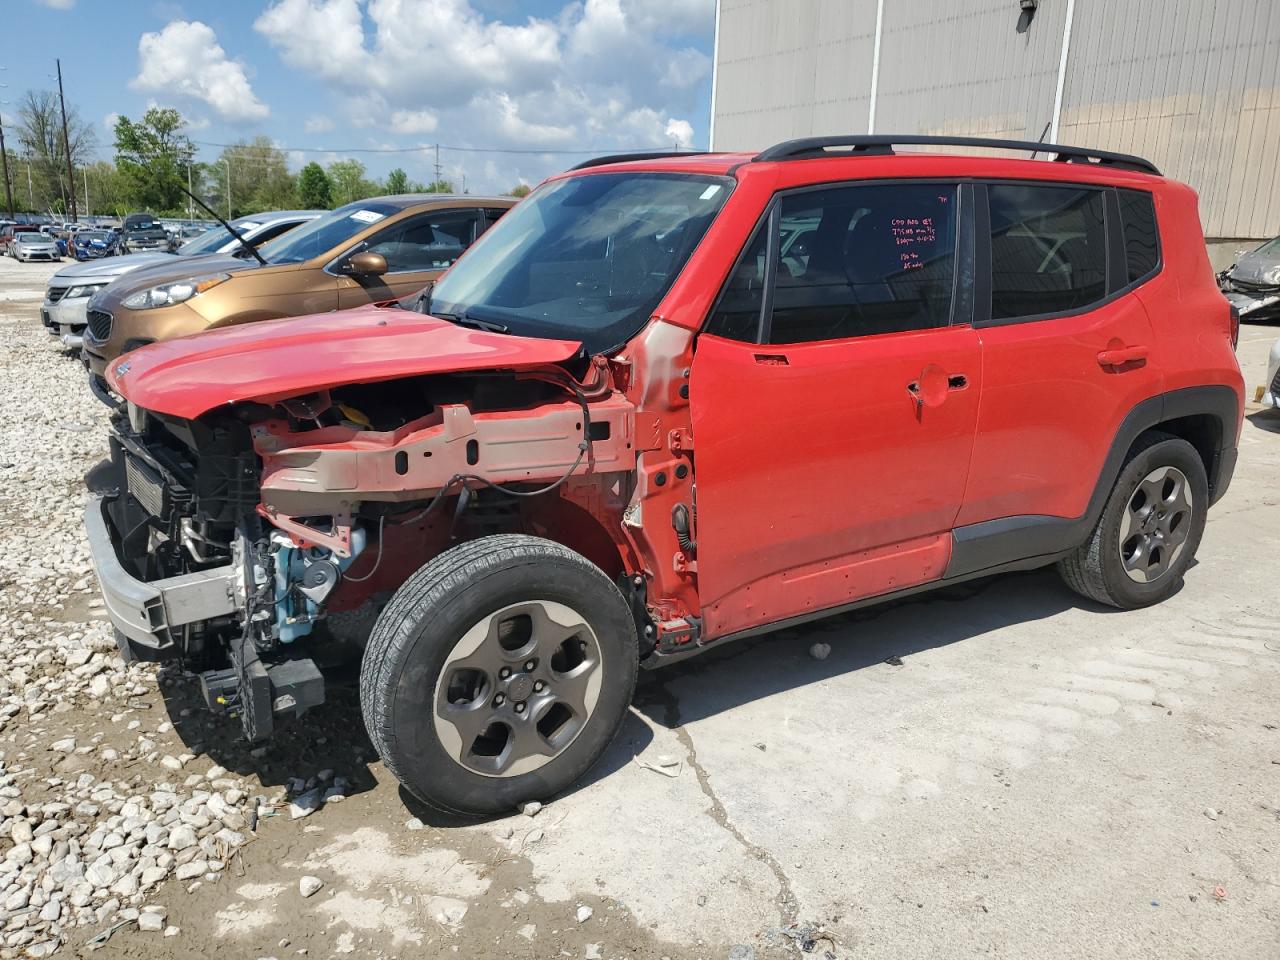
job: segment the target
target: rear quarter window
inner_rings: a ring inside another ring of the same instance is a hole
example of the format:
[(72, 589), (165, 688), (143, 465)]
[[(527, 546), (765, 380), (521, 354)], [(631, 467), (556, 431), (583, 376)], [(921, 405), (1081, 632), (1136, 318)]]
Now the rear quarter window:
[(1127, 268), (1127, 279), (1129, 283), (1140, 281), (1156, 270), (1160, 261), (1159, 237), (1153, 199), (1151, 194), (1144, 191), (1119, 189), (1118, 196)]

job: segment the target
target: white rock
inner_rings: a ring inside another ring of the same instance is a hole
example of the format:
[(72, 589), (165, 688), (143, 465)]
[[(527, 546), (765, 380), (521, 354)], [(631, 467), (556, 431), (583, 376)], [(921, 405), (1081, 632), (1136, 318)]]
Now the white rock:
[(578, 907), (576, 914), (577, 923), (584, 923), (592, 917), (593, 913), (593, 909), (589, 906), (583, 905)]
[(139, 915), (137, 922), (139, 930), (146, 932), (159, 932), (165, 929), (165, 916), (161, 914), (144, 912)]
[(178, 880), (186, 880), (193, 879), (200, 877), (209, 872), (209, 866), (208, 861), (197, 859), (181, 865), (176, 868), (175, 875)]
[(70, 753), (74, 751), (76, 747), (76, 742), (75, 738), (65, 738), (53, 742), (50, 747), (53, 751), (61, 753)]
[(197, 844), (198, 838), (195, 829), (188, 824), (180, 823), (170, 831), (167, 845), (170, 850), (177, 851), (182, 851)]
[(814, 642), (809, 649), (809, 654), (813, 659), (821, 661), (826, 659), (829, 655), (831, 651), (831, 645), (824, 642)]
[(322, 888), (323, 882), (315, 876), (305, 875), (299, 879), (299, 893), (305, 898), (312, 896)]
[(542, 809), (543, 805), (537, 801), (530, 801), (522, 804), (519, 809), (522, 814), (529, 817), (535, 817)]
[(437, 896), (429, 899), (426, 904), (428, 913), (435, 921), (446, 927), (455, 927), (461, 923), (467, 911), (468, 907), (464, 901), (442, 896)]

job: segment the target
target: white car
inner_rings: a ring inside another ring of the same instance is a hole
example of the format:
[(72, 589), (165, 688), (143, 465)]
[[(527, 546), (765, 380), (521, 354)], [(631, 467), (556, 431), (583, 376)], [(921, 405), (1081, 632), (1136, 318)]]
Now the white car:
[(61, 254), (54, 238), (34, 231), (16, 234), (11, 243), (11, 252), (13, 257), (22, 262), (29, 262), (37, 260), (56, 261), (61, 260)]
[(1261, 400), (1263, 404), (1280, 409), (1280, 339), (1273, 346), (1270, 353), (1266, 383)]
[[(243, 247), (225, 228), (219, 226), (186, 243), (174, 253), (141, 253), (78, 263), (60, 269), (49, 279), (41, 314), (42, 323), (50, 334), (60, 339), (66, 348), (77, 351), (82, 345), (83, 332), (87, 324), (87, 306), (90, 298), (115, 279), (141, 268), (172, 263), (175, 258), (234, 253)], [(257, 246), (308, 220), (318, 217), (322, 211), (279, 211), (231, 221), (231, 225), (252, 245)]]

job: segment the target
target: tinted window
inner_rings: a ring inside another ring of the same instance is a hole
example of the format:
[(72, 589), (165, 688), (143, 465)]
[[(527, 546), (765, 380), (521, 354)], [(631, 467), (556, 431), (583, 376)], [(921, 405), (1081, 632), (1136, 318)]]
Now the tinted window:
[(708, 325), (708, 332), (731, 339), (755, 343), (759, 336), (759, 324), (764, 283), (766, 250), (769, 225), (767, 219), (757, 229), (730, 276)]
[(475, 223), (478, 217), (474, 210), (439, 212), (409, 219), (383, 234), (378, 235), (370, 240), (367, 250), (384, 256), (387, 260), (389, 272), (442, 270), (452, 264), (471, 243)]
[(895, 184), (827, 189), (784, 197), (780, 212), (779, 248), (769, 340), (773, 343), (791, 343), (865, 336), (945, 326), (950, 320), (955, 261), (956, 187), (936, 184)]
[(1126, 257), (1128, 282), (1137, 281), (1156, 269), (1159, 261), (1159, 244), (1153, 199), (1151, 194), (1141, 191), (1119, 189), (1118, 194)]
[(1083, 188), (1000, 184), (990, 186), (992, 296), (991, 315), (994, 320), (1056, 313), (1081, 308), (1106, 297), (1106, 248), (1104, 198), (1101, 190)]

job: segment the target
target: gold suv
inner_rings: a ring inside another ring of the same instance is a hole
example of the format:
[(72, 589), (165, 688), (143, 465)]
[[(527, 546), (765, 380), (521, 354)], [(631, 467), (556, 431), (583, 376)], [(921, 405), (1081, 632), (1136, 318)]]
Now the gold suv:
[(96, 393), (102, 389), (105, 367), (121, 354), (152, 342), (198, 333), (209, 328), (344, 309), (368, 303), (402, 298), (424, 287), (450, 265), (516, 202), (513, 198), (420, 194), (372, 198), (351, 203), (306, 223), (258, 249), (256, 258), (248, 249), (235, 254), (193, 258), (140, 269), (109, 285), (89, 302), (82, 355)]

